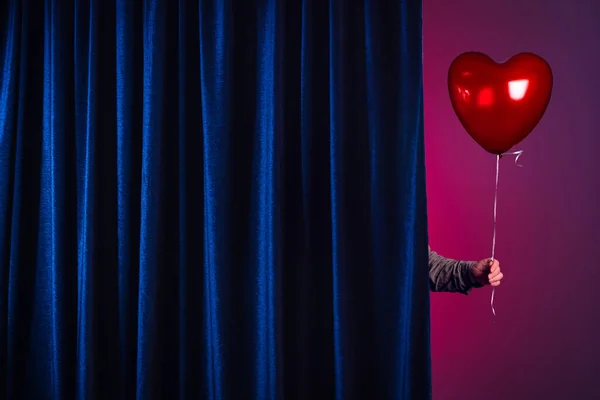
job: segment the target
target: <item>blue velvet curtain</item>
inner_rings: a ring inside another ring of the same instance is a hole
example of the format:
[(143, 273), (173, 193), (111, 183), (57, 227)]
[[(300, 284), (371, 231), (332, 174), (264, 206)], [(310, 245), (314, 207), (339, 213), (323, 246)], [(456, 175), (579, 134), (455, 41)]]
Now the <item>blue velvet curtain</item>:
[(423, 135), (421, 0), (145, 0), (5, 0), (0, 8), (0, 398), (11, 399), (344, 399), (425, 399), (430, 397), (429, 305)]

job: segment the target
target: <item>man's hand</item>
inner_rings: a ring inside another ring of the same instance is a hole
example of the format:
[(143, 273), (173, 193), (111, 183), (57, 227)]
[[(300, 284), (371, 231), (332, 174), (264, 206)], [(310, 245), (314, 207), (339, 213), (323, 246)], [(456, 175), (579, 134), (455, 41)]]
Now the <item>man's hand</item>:
[(475, 278), (480, 284), (485, 285), (489, 284), (495, 287), (500, 285), (501, 281), (503, 278), (503, 274), (501, 271), (499, 262), (488, 258), (480, 261), (474, 264), (472, 269), (472, 273)]

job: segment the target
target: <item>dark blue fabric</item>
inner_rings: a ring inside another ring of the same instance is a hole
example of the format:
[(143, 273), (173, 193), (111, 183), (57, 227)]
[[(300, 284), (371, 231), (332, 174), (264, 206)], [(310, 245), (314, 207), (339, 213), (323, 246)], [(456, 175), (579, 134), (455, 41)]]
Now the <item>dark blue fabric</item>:
[(205, 0), (199, 1), (11, 0), (0, 6), (0, 395), (10, 399), (428, 399), (431, 395), (422, 93), (421, 0)]

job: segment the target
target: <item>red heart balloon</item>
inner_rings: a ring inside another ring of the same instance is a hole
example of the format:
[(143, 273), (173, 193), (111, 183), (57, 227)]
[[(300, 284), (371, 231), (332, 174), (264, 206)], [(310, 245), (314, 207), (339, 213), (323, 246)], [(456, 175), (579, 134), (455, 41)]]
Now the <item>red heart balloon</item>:
[(497, 63), (485, 54), (477, 52), (468, 52), (460, 55), (453, 61), (449, 69), (448, 80), (448, 88), (453, 108), (462, 125), (472, 138), (488, 152), (499, 155), (507, 151), (527, 137), (540, 121), (547, 108), (551, 95), (553, 83), (553, 75), (549, 65), (543, 58), (531, 53), (522, 53), (514, 56), (503, 63)]

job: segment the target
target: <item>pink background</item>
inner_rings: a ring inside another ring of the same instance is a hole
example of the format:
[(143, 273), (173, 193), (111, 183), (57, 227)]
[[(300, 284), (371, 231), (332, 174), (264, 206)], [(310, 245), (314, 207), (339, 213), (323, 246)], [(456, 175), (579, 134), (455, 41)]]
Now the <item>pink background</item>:
[(555, 79), (553, 97), (545, 116), (533, 133), (514, 150), (524, 150), (519, 169), (509, 157), (501, 161), (497, 255), (505, 273), (505, 280), (497, 292), (496, 305), (498, 320), (494, 326), (489, 303), (491, 288), (478, 289), (467, 296), (456, 294), (432, 294), (432, 335), (434, 400), (560, 399), (569, 400), (600, 399), (600, 256), (596, 250), (600, 248), (600, 105), (600, 2), (593, 0), (552, 1), (546, 0), (424, 0), (425, 120), (430, 238), (432, 247), (445, 256), (464, 259), (478, 259), (490, 256), (491, 246), (495, 158), (480, 148), (463, 130), (450, 105), (446, 84), (447, 70), (454, 57), (465, 51), (479, 50), (500, 62), (521, 51), (531, 51), (545, 58), (553, 68)]

